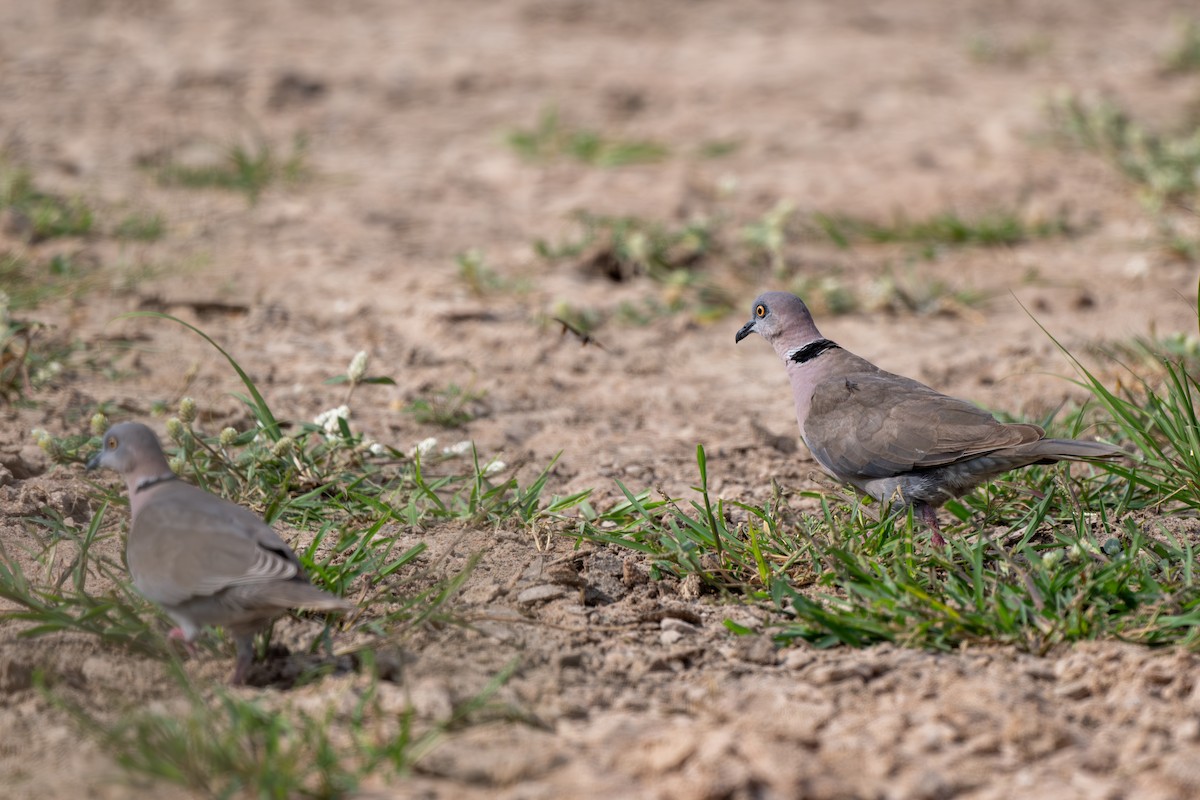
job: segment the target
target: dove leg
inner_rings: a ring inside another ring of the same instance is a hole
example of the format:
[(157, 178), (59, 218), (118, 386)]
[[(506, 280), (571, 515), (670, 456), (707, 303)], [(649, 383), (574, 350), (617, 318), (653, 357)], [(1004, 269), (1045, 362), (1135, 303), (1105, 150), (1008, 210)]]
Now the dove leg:
[(236, 659), (235, 670), (230, 681), (232, 685), (244, 685), (250, 667), (254, 658), (254, 648), (253, 644), (254, 632), (239, 632), (234, 635), (236, 647)]
[(936, 509), (931, 505), (924, 503), (919, 503), (914, 506), (914, 510), (919, 518), (925, 525), (929, 527), (932, 533), (931, 540), (932, 545), (939, 548), (944, 547), (946, 543), (941, 534), (940, 527), (937, 518)]

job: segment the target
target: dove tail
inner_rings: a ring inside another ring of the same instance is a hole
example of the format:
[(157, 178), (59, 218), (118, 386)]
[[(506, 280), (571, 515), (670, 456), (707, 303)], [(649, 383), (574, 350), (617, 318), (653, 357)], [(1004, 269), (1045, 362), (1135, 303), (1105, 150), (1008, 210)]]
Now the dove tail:
[(1086, 461), (1111, 459), (1127, 455), (1125, 451), (1113, 445), (1094, 441), (1059, 439), (1042, 439), (1014, 449), (1030, 456), (1040, 456), (1039, 460), (1032, 463), (1052, 463), (1063, 460), (1079, 460)]
[(352, 603), (328, 593), (305, 581), (293, 580), (271, 584), (259, 588), (258, 596), (273, 605), (283, 608), (292, 608), (319, 611), (348, 611), (354, 607)]

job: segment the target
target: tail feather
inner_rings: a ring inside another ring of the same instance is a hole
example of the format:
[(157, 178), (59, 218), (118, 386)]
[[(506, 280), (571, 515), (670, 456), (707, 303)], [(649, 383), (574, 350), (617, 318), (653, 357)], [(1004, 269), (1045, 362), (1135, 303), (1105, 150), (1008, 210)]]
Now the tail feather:
[(1029, 463), (1052, 463), (1063, 460), (1080, 460), (1084, 461), (1112, 459), (1128, 455), (1125, 451), (1113, 445), (1101, 442), (1065, 439), (1043, 439), (998, 451), (996, 455), (1006, 454), (1016, 456), (1027, 456), (1035, 459)]
[(319, 611), (349, 611), (354, 607), (352, 603), (328, 593), (305, 581), (291, 580), (255, 585), (252, 589), (254, 603), (261, 606), (271, 606), (282, 609), (289, 608)]

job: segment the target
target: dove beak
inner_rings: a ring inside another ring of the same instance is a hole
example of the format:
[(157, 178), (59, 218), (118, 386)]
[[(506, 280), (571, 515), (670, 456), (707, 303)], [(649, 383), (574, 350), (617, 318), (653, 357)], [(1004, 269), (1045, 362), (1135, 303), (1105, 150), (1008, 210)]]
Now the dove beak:
[(103, 452), (102, 450), (91, 457), (86, 463), (86, 469), (90, 471), (100, 467), (100, 459)]
[(747, 336), (754, 332), (756, 320), (751, 320), (744, 325), (737, 333), (735, 336), (735, 343), (739, 342)]

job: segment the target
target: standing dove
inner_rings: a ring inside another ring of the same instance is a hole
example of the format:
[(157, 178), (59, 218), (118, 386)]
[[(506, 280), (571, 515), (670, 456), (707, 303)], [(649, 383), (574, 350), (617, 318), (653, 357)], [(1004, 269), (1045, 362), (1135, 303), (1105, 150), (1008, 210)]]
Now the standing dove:
[(119, 472), (126, 482), (132, 518), (127, 539), (126, 558), (136, 589), (150, 600), (161, 605), (178, 626), (169, 635), (190, 645), (204, 625), (218, 625), (227, 628), (236, 640), (237, 658), (232, 683), (243, 684), (253, 659), (253, 635), (286, 610), (294, 608), (331, 611), (348, 611), (352, 605), (309, 584), (293, 551), (263, 520), (248, 510), (182, 481), (169, 467), (156, 435), (147, 426), (133, 422), (113, 425), (103, 436), (101, 449), (87, 464), (88, 469), (107, 467)]
[(756, 332), (769, 342), (786, 366), (802, 438), (820, 465), (837, 479), (886, 504), (896, 502), (911, 506), (915, 515), (932, 530), (932, 543), (939, 548), (945, 544), (938, 527), (936, 508), (1010, 469), (1065, 460), (1107, 459), (1125, 455), (1120, 449), (1101, 442), (1045, 438), (1044, 429), (1032, 424), (1005, 424), (973, 404), (941, 394), (914, 380), (886, 372), (822, 336), (802, 299), (784, 292), (766, 292), (754, 300), (751, 319), (736, 334), (735, 343)]

